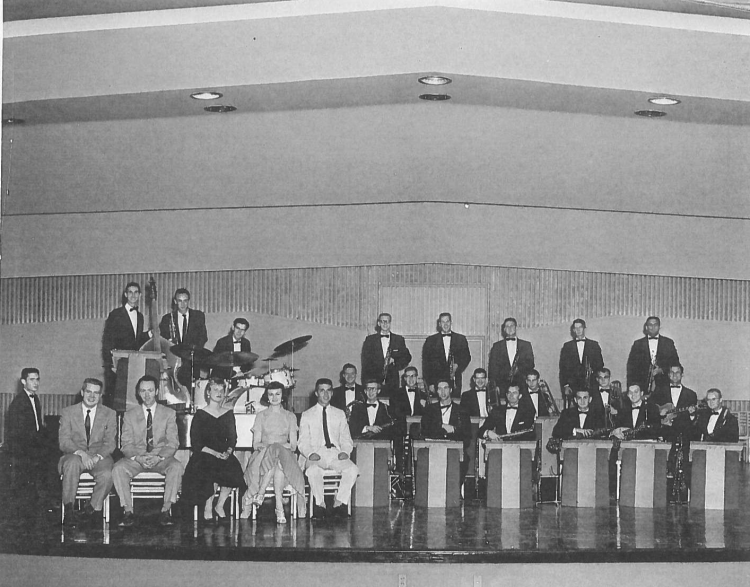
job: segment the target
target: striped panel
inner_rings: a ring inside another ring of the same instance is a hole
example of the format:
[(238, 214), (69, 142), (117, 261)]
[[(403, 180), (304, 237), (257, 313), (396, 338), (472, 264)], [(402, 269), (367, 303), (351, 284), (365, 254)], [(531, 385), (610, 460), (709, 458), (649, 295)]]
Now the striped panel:
[(611, 441), (568, 441), (564, 444), (562, 505), (574, 507), (607, 507), (609, 503), (609, 455), (611, 448)]
[[(483, 325), (489, 324), (489, 337), (498, 338), (503, 318), (514, 315), (522, 328), (568, 323), (581, 314), (592, 319), (613, 316), (641, 316), (653, 314), (669, 318), (749, 322), (750, 318), (750, 280), (736, 280), (641, 275), (466, 265), (418, 264), (414, 265), (393, 265), (164, 273), (154, 273), (159, 292), (157, 310), (160, 315), (169, 310), (171, 293), (178, 287), (188, 287), (199, 308), (210, 313), (230, 313), (253, 312), (349, 328), (372, 329), (381, 304), (380, 291), (402, 296), (410, 288), (415, 288), (427, 295), (428, 286), (437, 286), (435, 304), (454, 304), (463, 309), (470, 303), (476, 311), (460, 313), (467, 333), (474, 330), (484, 335)], [(117, 305), (124, 285), (131, 280), (146, 284), (149, 274), (88, 275), (11, 278), (0, 279), (0, 323), (28, 323), (70, 320), (101, 320)], [(437, 309), (429, 308), (430, 320), (421, 312), (415, 314), (421, 332), (431, 332)]]
[(353, 505), (357, 507), (383, 507), (388, 505), (390, 500), (390, 484), (388, 462), (391, 456), (391, 441), (379, 440), (357, 440), (352, 458), (359, 468), (359, 476), (354, 487)]
[(739, 459), (742, 445), (736, 444), (693, 443), (691, 450), (692, 477), (691, 481), (690, 502), (690, 508), (713, 510), (736, 509), (739, 505), (740, 472)]
[(622, 444), (621, 455), (621, 474), (620, 505), (627, 507), (642, 507), (646, 508), (661, 507), (666, 505), (666, 466), (667, 456), (671, 445), (666, 443), (657, 443), (646, 441), (631, 441)]
[(487, 507), (492, 508), (526, 508), (533, 507), (532, 466), (532, 461), (536, 443), (532, 441), (511, 442), (498, 444), (488, 443), (487, 448), (488, 473), (487, 478)]
[(456, 507), (460, 506), (460, 462), (463, 457), (463, 443), (450, 441), (415, 441), (413, 445), (416, 458), (416, 484), (415, 505), (419, 507), (437, 508)]

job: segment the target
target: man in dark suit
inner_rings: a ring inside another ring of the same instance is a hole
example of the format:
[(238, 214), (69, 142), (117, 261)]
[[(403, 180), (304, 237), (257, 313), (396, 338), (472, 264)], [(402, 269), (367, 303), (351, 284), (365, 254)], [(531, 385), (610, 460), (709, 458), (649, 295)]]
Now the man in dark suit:
[(150, 471), (165, 475), (164, 499), (159, 520), (160, 525), (173, 525), (170, 508), (176, 501), (183, 473), (183, 465), (173, 457), (179, 445), (175, 411), (156, 402), (158, 383), (154, 377), (147, 375), (140, 378), (136, 386), (136, 394), (142, 404), (128, 410), (123, 418), (122, 437), (122, 451), (124, 458), (117, 462), (112, 472), (115, 488), (124, 509), (124, 515), (119, 526), (132, 526), (134, 522), (133, 500), (130, 485), (131, 479), (141, 472)]
[[(666, 387), (657, 388), (650, 398), (660, 409), (662, 420), (662, 428), (661, 433), (663, 438), (668, 441), (675, 441), (678, 436), (687, 434), (687, 438), (695, 420), (695, 410), (697, 403), (697, 396), (696, 392), (682, 385), (684, 370), (679, 363), (670, 367), (668, 374), (670, 385)], [(668, 413), (674, 410), (680, 410), (678, 414)]]
[(526, 375), (535, 367), (533, 350), (530, 342), (516, 338), (517, 321), (511, 317), (504, 320), (502, 328), (503, 339), (493, 344), (489, 355), (488, 366), (488, 373), (490, 381), (499, 388), (501, 394), (505, 393), (510, 384), (523, 385)]
[(660, 432), (661, 422), (658, 406), (644, 398), (644, 394), (638, 385), (634, 384), (627, 389), (627, 399), (624, 400), (622, 408), (616, 415), (615, 420), (616, 429), (612, 432), (613, 436), (621, 440), (628, 439), (654, 439), (658, 437)]
[(553, 429), (552, 436), (559, 439), (579, 439), (591, 437), (594, 431), (604, 427), (604, 419), (603, 414), (590, 409), (590, 392), (587, 390), (576, 390), (575, 397), (576, 406), (563, 410), (558, 421)]
[(140, 285), (136, 282), (129, 282), (126, 286), (122, 296), (122, 305), (112, 310), (106, 319), (102, 339), (102, 354), (105, 382), (105, 404), (112, 406), (114, 397), (116, 381), (116, 374), (113, 370), (112, 350), (139, 350), (149, 339), (149, 333), (144, 331), (144, 317), (138, 309), (141, 293)]
[[(190, 308), (190, 292), (184, 288), (180, 288), (175, 291), (173, 298), (173, 311), (163, 316), (160, 322), (159, 328), (161, 336), (175, 344), (193, 345), (198, 348), (203, 348), (208, 340), (205, 322), (205, 316), (203, 312)], [(181, 369), (176, 375), (181, 385), (190, 386), (190, 369)], [(200, 378), (200, 365), (195, 365), (192, 371), (192, 378)]]
[(488, 440), (500, 440), (501, 436), (526, 430), (532, 429), (525, 434), (513, 437), (514, 440), (536, 440), (534, 428), (535, 414), (530, 404), (520, 404), (521, 391), (518, 385), (511, 385), (506, 392), (506, 405), (493, 410), (478, 431), (478, 437)]
[(627, 362), (627, 387), (637, 383), (647, 396), (660, 388), (666, 388), (668, 384), (667, 374), (673, 365), (680, 365), (680, 360), (673, 340), (660, 334), (660, 318), (651, 315), (647, 320), (644, 326), (644, 337), (633, 342)]
[(461, 394), (461, 407), (469, 416), (476, 417), (486, 418), (492, 410), (497, 407), (500, 403), (497, 396), (498, 392), (497, 389), (489, 389), (487, 371), (482, 368), (476, 368), (471, 379), (471, 389)]
[(340, 375), (340, 379), (341, 385), (332, 390), (332, 397), (330, 401), (330, 405), (346, 412), (350, 407), (354, 401), (365, 402), (364, 387), (356, 382), (358, 372), (356, 366), (350, 363), (346, 363), (342, 368)]
[[(251, 352), (251, 342), (244, 336), (249, 328), (249, 322), (244, 318), (241, 317), (234, 320), (231, 331), (228, 335), (218, 339), (213, 350), (214, 353), (229, 352)], [(216, 367), (212, 370), (211, 377), (223, 379), (229, 379), (234, 376), (249, 371), (254, 366), (250, 363), (231, 367)]]
[(546, 392), (549, 393), (549, 399), (542, 389), (542, 385), (546, 386), (546, 382), (540, 379), (540, 373), (535, 369), (531, 369), (526, 376), (525, 383), (525, 389), (520, 387), (521, 391), (520, 403), (525, 406), (529, 406), (536, 416), (546, 417), (551, 415), (553, 411), (556, 415), (558, 412), (550, 406), (550, 400), (552, 400), (551, 392), (546, 387)]
[(365, 391), (366, 401), (362, 403), (355, 403), (352, 407), (349, 422), (350, 433), (353, 439), (363, 438), (374, 439), (391, 439), (394, 435), (394, 419), (391, 415), (386, 404), (378, 400), (381, 387), (380, 380), (365, 381)]
[(574, 339), (564, 343), (560, 353), (559, 366), (559, 374), (560, 386), (563, 396), (567, 401), (572, 403), (573, 390), (584, 389), (594, 390), (596, 383), (596, 374), (604, 365), (601, 349), (598, 342), (585, 337), (586, 325), (585, 320), (578, 318), (571, 324), (571, 335)]
[(695, 423), (695, 439), (710, 442), (725, 442), (736, 443), (739, 439), (739, 427), (737, 417), (729, 411), (729, 409), (723, 406), (722, 393), (717, 387), (707, 390), (706, 397), (706, 402), (710, 411), (701, 412), (698, 416)]
[(404, 420), (408, 416), (421, 416), (427, 403), (421, 396), (418, 386), (418, 371), (416, 367), (410, 366), (403, 371), (402, 380), (403, 385), (390, 398), (390, 406), (395, 419)]
[(603, 366), (596, 374), (596, 385), (591, 391), (591, 405), (592, 409), (605, 413), (609, 412), (609, 422), (615, 423), (617, 416), (622, 405), (622, 400), (621, 385), (619, 381), (611, 381), (611, 370)]
[(28, 367), (22, 369), (20, 378), (23, 389), (17, 394), (11, 403), (7, 415), (6, 441), (8, 446), (12, 464), (14, 493), (35, 500), (43, 489), (44, 433), (44, 427), (42, 409), (37, 393), (40, 385), (40, 371), (36, 368)]
[[(376, 380), (381, 381), (382, 386), (381, 395), (387, 398), (397, 390), (399, 382), (399, 371), (403, 370), (410, 362), (412, 357), (405, 343), (404, 337), (391, 332), (391, 315), (387, 313), (381, 313), (378, 317), (376, 329), (376, 333), (366, 337), (362, 347), (361, 355), (362, 381)], [(386, 357), (389, 361), (386, 367)]]
[(84, 510), (84, 516), (91, 517), (102, 512), (104, 500), (113, 486), (112, 475), (113, 459), (111, 455), (116, 447), (117, 422), (115, 412), (101, 403), (103, 392), (103, 383), (97, 379), (86, 378), (81, 389), (82, 402), (62, 409), (59, 432), (59, 447), (63, 454), (59, 461), (58, 470), (62, 477), (62, 501), (65, 507), (64, 525), (73, 526), (80, 522), (80, 517), (73, 507), (81, 473), (88, 470), (94, 478), (95, 485), (90, 499)]
[(454, 397), (460, 397), (462, 382), (462, 374), (471, 361), (471, 355), (466, 337), (458, 333), (452, 331), (452, 318), (450, 313), (441, 313), (437, 323), (438, 332), (428, 337), (424, 343), (422, 352), (423, 372), (423, 377), (431, 393), (435, 392), (438, 380), (444, 378), (451, 381), (452, 392)]

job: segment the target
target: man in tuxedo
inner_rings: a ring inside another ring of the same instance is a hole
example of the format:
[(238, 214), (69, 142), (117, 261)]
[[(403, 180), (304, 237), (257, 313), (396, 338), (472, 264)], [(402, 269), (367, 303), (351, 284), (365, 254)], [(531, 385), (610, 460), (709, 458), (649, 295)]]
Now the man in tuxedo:
[(600, 411), (606, 415), (608, 409), (613, 422), (617, 422), (617, 416), (621, 405), (619, 387), (617, 393), (614, 392), (613, 388), (620, 385), (620, 381), (611, 382), (611, 370), (602, 366), (596, 374), (596, 386), (592, 389), (591, 396), (591, 407), (595, 410)]
[(526, 386), (525, 390), (521, 390), (520, 403), (532, 409), (535, 416), (541, 416), (545, 417), (551, 415), (552, 409), (545, 394), (541, 392), (541, 386), (543, 382), (540, 378), (539, 372), (535, 369), (531, 369), (526, 376), (525, 380)]
[(630, 386), (627, 391), (627, 397), (622, 408), (615, 417), (616, 428), (611, 435), (621, 440), (627, 439), (654, 439), (659, 436), (661, 421), (658, 406), (646, 399), (639, 385), (635, 384)]
[(461, 407), (469, 416), (476, 417), (487, 418), (491, 410), (498, 406), (500, 402), (497, 399), (497, 390), (490, 390), (488, 387), (488, 380), (487, 371), (482, 368), (476, 368), (471, 379), (471, 389), (461, 394)]
[(138, 351), (149, 339), (149, 333), (144, 331), (144, 315), (138, 310), (141, 294), (140, 285), (136, 282), (129, 282), (123, 292), (121, 306), (112, 310), (106, 320), (102, 340), (102, 355), (105, 380), (105, 394), (104, 403), (109, 406), (113, 405), (117, 376), (113, 369), (112, 350), (123, 350)]
[[(362, 381), (377, 380), (382, 384), (381, 396), (388, 398), (397, 390), (399, 381), (399, 371), (403, 370), (410, 362), (412, 357), (405, 343), (404, 337), (391, 332), (391, 315), (387, 313), (381, 313), (378, 317), (375, 334), (367, 336), (363, 344), (361, 354)], [(389, 361), (386, 366), (386, 357)]]
[(655, 316), (650, 316), (644, 326), (644, 337), (635, 341), (631, 348), (627, 362), (627, 386), (638, 384), (646, 395), (653, 393), (655, 389), (665, 388), (669, 385), (667, 374), (672, 366), (680, 364), (679, 357), (673, 340), (660, 334), (660, 319)]
[(101, 514), (104, 500), (112, 488), (112, 477), (113, 459), (111, 455), (116, 447), (117, 422), (115, 412), (101, 403), (103, 392), (103, 383), (98, 379), (86, 378), (81, 389), (82, 402), (62, 409), (59, 432), (59, 447), (63, 455), (58, 462), (58, 470), (62, 477), (62, 500), (65, 507), (64, 525), (75, 526), (81, 519), (73, 507), (81, 473), (88, 470), (94, 478), (95, 485), (90, 499), (84, 510), (84, 516), (90, 517)]
[(722, 393), (718, 388), (712, 388), (706, 392), (706, 402), (710, 411), (706, 411), (699, 414), (695, 422), (695, 439), (710, 442), (723, 442), (736, 443), (739, 439), (739, 427), (737, 417), (729, 411), (729, 409), (723, 406)]
[(43, 489), (45, 450), (44, 444), (45, 432), (41, 405), (37, 394), (40, 384), (40, 371), (36, 368), (29, 367), (22, 369), (20, 379), (23, 389), (14, 397), (7, 414), (6, 442), (8, 446), (13, 468), (13, 488), (15, 494), (35, 500)]
[(552, 437), (560, 439), (577, 439), (590, 438), (594, 431), (604, 427), (604, 415), (589, 408), (591, 399), (589, 390), (577, 390), (575, 393), (575, 406), (563, 410), (559, 419), (552, 431)]
[[(684, 370), (679, 363), (671, 366), (667, 374), (670, 382), (669, 387), (658, 388), (651, 397), (652, 401), (659, 407), (662, 418), (662, 426), (661, 433), (663, 438), (668, 441), (675, 441), (679, 435), (686, 435), (687, 439), (695, 418), (695, 411), (697, 403), (697, 396), (696, 392), (682, 385)], [(676, 414), (667, 414), (673, 410), (682, 410)]]
[(402, 386), (390, 398), (390, 407), (395, 419), (404, 420), (408, 416), (421, 416), (427, 403), (425, 400), (420, 397), (420, 391), (418, 388), (418, 371), (416, 367), (410, 366), (404, 370), (402, 377)]
[(158, 523), (165, 526), (173, 524), (170, 508), (176, 501), (183, 473), (183, 465), (173, 457), (179, 445), (175, 411), (156, 402), (158, 383), (154, 377), (146, 375), (140, 378), (136, 386), (136, 395), (141, 405), (135, 406), (127, 411), (124, 417), (122, 429), (122, 451), (124, 458), (117, 462), (112, 473), (116, 490), (124, 509), (124, 514), (119, 526), (129, 527), (135, 523), (132, 494), (130, 488), (130, 480), (141, 472), (155, 472), (165, 475), (165, 485), (164, 498)]
[(438, 332), (428, 337), (423, 346), (422, 356), (423, 368), (423, 376), (430, 392), (434, 394), (439, 379), (448, 379), (451, 383), (453, 397), (460, 397), (462, 382), (462, 374), (471, 361), (471, 355), (466, 337), (458, 333), (452, 331), (452, 317), (450, 313), (441, 313), (437, 323)]
[[(352, 489), (359, 473), (357, 466), (351, 461), (350, 456), (353, 449), (353, 443), (344, 411), (330, 405), (333, 392), (331, 379), (321, 378), (316, 381), (315, 392), (318, 402), (302, 414), (300, 424), (300, 433), (298, 447), (300, 454), (306, 458), (305, 473), (310, 483), (311, 499), (313, 499), (313, 516), (318, 519), (325, 518), (329, 513), (338, 517), (348, 517), (348, 506)], [(331, 470), (339, 472), (342, 476), (330, 513), (326, 510), (324, 498), (324, 473)]]
[(560, 353), (559, 366), (559, 377), (561, 390), (566, 402), (572, 403), (573, 390), (581, 389), (594, 389), (596, 381), (596, 374), (604, 365), (601, 349), (598, 342), (587, 338), (585, 334), (586, 324), (583, 319), (578, 318), (571, 324), (571, 335), (574, 339), (564, 343)]
[(493, 410), (478, 431), (478, 437), (493, 441), (500, 440), (501, 436), (525, 430), (532, 429), (525, 434), (513, 437), (514, 440), (536, 440), (534, 428), (535, 414), (530, 403), (525, 405), (520, 402), (521, 394), (520, 386), (511, 385), (506, 392), (506, 405)]
[(385, 439), (390, 440), (393, 436), (394, 431), (393, 426), (395, 422), (386, 405), (378, 400), (381, 388), (380, 380), (365, 381), (364, 391), (366, 398), (366, 403), (357, 403), (352, 406), (349, 422), (350, 433), (352, 438)]
[(515, 318), (509, 317), (504, 320), (502, 328), (503, 339), (493, 344), (489, 355), (488, 366), (489, 379), (499, 388), (501, 394), (504, 394), (510, 384), (522, 386), (526, 376), (535, 366), (532, 346), (530, 342), (517, 338), (517, 322)]
[[(365, 400), (364, 389), (362, 385), (356, 383), (356, 380), (358, 372), (356, 366), (350, 363), (346, 363), (342, 368), (340, 375), (340, 379), (341, 385), (333, 389), (332, 396), (330, 403), (332, 406), (344, 411), (355, 401), (363, 402)], [(316, 392), (314, 393), (315, 403), (319, 402)]]
[[(249, 340), (244, 336), (249, 328), (249, 323), (244, 317), (234, 319), (231, 331), (228, 335), (218, 339), (213, 350), (214, 353), (229, 352), (251, 352), (251, 345)], [(252, 363), (230, 367), (214, 367), (211, 374), (211, 378), (229, 379), (234, 376), (248, 371), (252, 369)]]

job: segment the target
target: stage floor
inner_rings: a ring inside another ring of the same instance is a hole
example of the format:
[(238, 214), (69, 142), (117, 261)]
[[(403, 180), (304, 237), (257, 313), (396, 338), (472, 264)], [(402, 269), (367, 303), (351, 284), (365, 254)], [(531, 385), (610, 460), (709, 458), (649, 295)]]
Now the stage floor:
[(750, 466), (741, 466), (741, 507), (735, 511), (696, 510), (684, 505), (671, 505), (661, 509), (632, 509), (613, 504), (606, 508), (574, 508), (545, 504), (523, 510), (490, 510), (478, 500), (467, 500), (457, 509), (416, 509), (411, 501), (392, 501), (388, 508), (355, 508), (351, 518), (321, 521), (302, 519), (277, 526), (270, 501), (263, 505), (257, 521), (243, 520), (220, 523), (195, 523), (190, 519), (178, 519), (173, 527), (157, 526), (155, 504), (137, 504), (138, 523), (132, 528), (118, 528), (119, 511), (113, 512), (113, 520), (106, 532), (100, 523), (70, 530), (61, 528), (59, 509), (42, 507), (29, 511), (9, 495), (0, 519), (0, 553), (54, 556), (191, 560), (343, 562), (445, 562), (449, 563), (554, 562), (653, 562), (750, 561)]

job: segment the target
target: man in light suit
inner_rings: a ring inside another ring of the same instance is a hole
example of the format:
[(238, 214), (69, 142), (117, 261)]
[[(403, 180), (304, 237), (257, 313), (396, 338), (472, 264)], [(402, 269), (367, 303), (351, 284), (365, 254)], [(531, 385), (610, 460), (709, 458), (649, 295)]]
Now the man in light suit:
[(175, 411), (165, 406), (156, 403), (158, 383), (154, 377), (146, 375), (140, 378), (136, 386), (136, 394), (141, 405), (134, 407), (127, 411), (124, 417), (122, 432), (122, 451), (124, 458), (117, 462), (113, 470), (114, 485), (124, 509), (124, 515), (119, 526), (132, 526), (134, 522), (133, 500), (130, 485), (131, 479), (143, 471), (165, 474), (165, 488), (163, 504), (158, 522), (164, 526), (173, 524), (170, 509), (177, 499), (177, 495), (183, 473), (183, 465), (173, 457), (179, 445)]
[[(367, 336), (363, 344), (361, 353), (362, 381), (380, 381), (382, 385), (381, 396), (388, 398), (399, 388), (399, 372), (407, 367), (411, 360), (411, 355), (406, 345), (404, 337), (390, 331), (392, 316), (387, 313), (381, 313), (378, 317), (376, 330), (375, 334)], [(387, 356), (388, 364), (384, 364)]]
[(488, 358), (488, 374), (491, 384), (497, 386), (503, 396), (511, 384), (523, 386), (526, 376), (535, 366), (533, 350), (530, 342), (517, 338), (516, 334), (517, 328), (517, 322), (515, 318), (509, 317), (504, 320), (502, 328), (503, 339), (493, 344)]
[(62, 498), (66, 511), (64, 525), (74, 526), (81, 520), (74, 508), (75, 497), (78, 487), (80, 474), (84, 471), (89, 471), (94, 478), (95, 484), (90, 501), (85, 507), (84, 515), (90, 517), (102, 510), (104, 500), (112, 488), (112, 476), (113, 460), (111, 454), (116, 446), (116, 412), (101, 404), (103, 392), (103, 384), (99, 379), (86, 378), (81, 389), (82, 402), (68, 407), (62, 410), (59, 432), (59, 448), (65, 454), (59, 459), (58, 470), (62, 476)]
[(330, 379), (322, 378), (317, 380), (315, 388), (317, 404), (304, 412), (301, 417), (298, 450), (307, 459), (305, 473), (309, 480), (313, 502), (313, 514), (316, 519), (324, 518), (328, 513), (325, 508), (323, 484), (324, 471), (331, 470), (339, 472), (342, 476), (331, 513), (339, 517), (348, 517), (348, 506), (352, 488), (359, 474), (357, 466), (350, 460), (353, 444), (347, 420), (343, 411), (330, 405), (332, 394), (332, 383)]
[(430, 336), (426, 339), (422, 349), (423, 377), (431, 393), (435, 393), (440, 379), (450, 380), (452, 397), (460, 397), (462, 386), (462, 374), (471, 361), (471, 355), (467, 339), (464, 335), (452, 331), (452, 317), (450, 313), (445, 312), (440, 314), (437, 323), (437, 333)]

